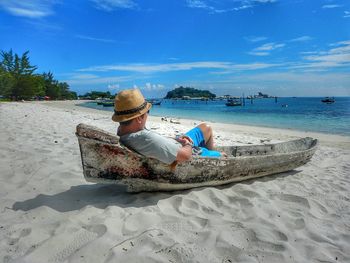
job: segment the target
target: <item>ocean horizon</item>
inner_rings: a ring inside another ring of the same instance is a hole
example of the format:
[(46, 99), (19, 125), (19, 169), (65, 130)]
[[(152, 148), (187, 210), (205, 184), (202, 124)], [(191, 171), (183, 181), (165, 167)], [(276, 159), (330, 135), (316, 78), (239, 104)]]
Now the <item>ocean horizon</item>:
[[(238, 106), (230, 107), (225, 105), (226, 100), (210, 100), (206, 101), (196, 100), (176, 100), (162, 99), (161, 105), (153, 105), (150, 114), (153, 116), (191, 119), (201, 121), (205, 121), (256, 126), (317, 132), (350, 136), (350, 97), (335, 97), (335, 103), (331, 104), (321, 103), (322, 97), (279, 97), (276, 102), (274, 98), (256, 99), (252, 101), (245, 98), (245, 106)], [(85, 107), (114, 112), (112, 107), (104, 107), (94, 102), (86, 102), (78, 105)]]

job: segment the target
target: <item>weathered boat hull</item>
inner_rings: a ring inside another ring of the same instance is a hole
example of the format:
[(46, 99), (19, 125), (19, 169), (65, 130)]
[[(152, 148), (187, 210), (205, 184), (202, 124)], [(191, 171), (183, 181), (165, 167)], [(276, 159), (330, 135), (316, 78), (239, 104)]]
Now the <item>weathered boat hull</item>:
[(120, 144), (118, 137), (88, 125), (78, 124), (76, 133), (78, 137), (85, 179), (90, 182), (103, 183), (112, 183), (125, 186), (127, 191), (131, 192), (150, 191), (168, 191), (193, 188), (193, 187), (210, 186), (220, 185), (292, 170), (308, 162), (316, 151), (317, 139), (308, 138), (274, 144), (243, 146), (218, 147), (218, 151), (224, 151), (228, 154), (227, 158), (194, 157), (191, 161), (182, 163), (173, 168), (155, 159), (145, 157), (130, 150)]

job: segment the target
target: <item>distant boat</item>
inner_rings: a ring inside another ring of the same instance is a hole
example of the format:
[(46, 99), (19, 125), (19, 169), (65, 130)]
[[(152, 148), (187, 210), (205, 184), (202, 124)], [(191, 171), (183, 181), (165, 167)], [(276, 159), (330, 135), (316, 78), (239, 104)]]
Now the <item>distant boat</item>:
[(102, 104), (105, 100), (102, 98), (98, 98), (96, 100), (95, 98), (95, 102), (98, 104), (96, 105), (102, 105)]
[(226, 106), (242, 106), (242, 102), (238, 99), (228, 99), (226, 103)]
[(320, 101), (327, 104), (331, 104), (335, 102), (335, 101), (334, 97), (326, 97)]
[(146, 100), (153, 105), (161, 105), (162, 101), (163, 100), (149, 99), (151, 100)]
[(153, 102), (152, 105), (161, 105), (161, 101), (156, 101), (158, 102)]
[(113, 107), (114, 105), (114, 101), (112, 100), (106, 100), (102, 102), (101, 101), (101, 105), (104, 107)]

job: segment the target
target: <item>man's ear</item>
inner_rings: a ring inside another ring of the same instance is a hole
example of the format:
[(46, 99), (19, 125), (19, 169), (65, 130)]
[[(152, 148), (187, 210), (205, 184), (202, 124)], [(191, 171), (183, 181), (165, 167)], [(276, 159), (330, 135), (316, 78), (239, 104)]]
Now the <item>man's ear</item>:
[(141, 123), (143, 119), (143, 115), (139, 116), (136, 118), (137, 123)]

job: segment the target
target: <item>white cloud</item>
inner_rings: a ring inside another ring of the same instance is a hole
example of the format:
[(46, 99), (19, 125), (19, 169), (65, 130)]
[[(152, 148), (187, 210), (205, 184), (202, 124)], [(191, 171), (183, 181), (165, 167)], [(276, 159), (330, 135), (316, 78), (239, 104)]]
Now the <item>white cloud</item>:
[(257, 52), (251, 51), (253, 52), (248, 52), (249, 55), (260, 56), (267, 56), (271, 53), (267, 52)]
[(215, 94), (235, 94), (240, 95), (242, 94), (241, 90), (244, 90), (245, 94), (254, 94), (258, 91), (264, 91), (269, 94), (280, 96), (315, 96), (315, 94), (319, 94), (319, 96), (328, 96), (328, 94), (334, 96), (350, 96), (350, 90), (349, 86), (350, 80), (350, 75), (346, 73), (334, 73), (324, 72), (320, 73), (314, 72), (306, 72), (304, 70), (301, 72), (269, 72), (239, 75), (235, 74), (232, 74), (223, 79), (223, 77), (218, 80), (209, 80), (192, 81), (187, 84), (190, 86), (200, 87), (204, 89), (210, 87), (215, 87), (216, 91)]
[(249, 42), (254, 42), (252, 43), (263, 41), (267, 39), (267, 37), (259, 36), (252, 36), (248, 37), (245, 37), (245, 40)]
[(330, 9), (342, 7), (341, 5), (334, 4), (331, 4), (327, 5), (323, 5), (322, 8), (325, 9)]
[(82, 35), (77, 35), (74, 37), (81, 39), (93, 41), (108, 43), (116, 43), (116, 41), (114, 40), (108, 39), (98, 38)]
[(124, 82), (128, 81), (133, 80), (133, 76), (118, 76), (102, 77), (90, 75), (92, 77), (89, 77), (89, 73), (87, 77), (85, 77), (82, 75), (74, 76), (69, 79), (62, 80), (70, 85), (83, 86), (90, 85), (94, 85), (98, 84), (103, 85), (101, 84), (113, 85), (113, 83), (120, 82)]
[(220, 1), (214, 0), (186, 0), (187, 6), (191, 8), (195, 8), (208, 10), (212, 13), (222, 13), (234, 11), (238, 11), (246, 9), (255, 7), (256, 5), (269, 4), (276, 2), (278, 1), (276, 0), (233, 0), (235, 1), (229, 0), (224, 0)]
[(165, 86), (161, 84), (156, 84), (146, 83), (144, 87), (141, 87), (141, 89), (148, 91), (159, 91), (164, 90)]
[(300, 52), (300, 54), (305, 55), (317, 54), (320, 52), (316, 51), (306, 51), (304, 52)]
[(281, 48), (285, 46), (285, 44), (281, 43), (282, 44), (271, 43), (267, 43), (259, 47), (254, 49), (254, 50), (259, 51), (270, 51)]
[(304, 36), (296, 38), (290, 40), (290, 42), (304, 42), (312, 40), (313, 38), (309, 36)]
[(40, 18), (48, 16), (53, 14), (54, 13), (53, 8), (54, 5), (58, 3), (58, 1), (56, 0), (34, 0), (28, 1), (8, 0), (0, 0), (0, 7), (7, 11), (9, 13), (15, 16), (18, 16), (30, 18)]
[(246, 4), (242, 5), (233, 9), (236, 11), (247, 9), (254, 7), (253, 5), (249, 4)]
[(120, 85), (118, 84), (110, 84), (107, 86), (108, 90), (114, 91), (119, 89), (120, 87)]
[(254, 49), (250, 52), (247, 54), (258, 56), (265, 56), (270, 55), (270, 52), (274, 50), (283, 48), (286, 45), (283, 43), (276, 43), (270, 42), (272, 43), (267, 43), (260, 46)]
[(193, 8), (201, 8), (206, 9), (210, 7), (203, 1), (199, 0), (198, 0), (187, 0), (187, 6)]
[(137, 4), (131, 0), (90, 0), (90, 1), (95, 3), (95, 7), (98, 9), (106, 11), (111, 11), (119, 9), (133, 9), (137, 8)]
[(205, 62), (196, 62), (180, 63), (158, 64), (135, 64), (115, 65), (95, 66), (87, 68), (80, 69), (77, 71), (84, 72), (96, 72), (119, 71), (123, 71), (136, 72), (148, 74), (161, 72), (182, 71), (192, 70), (199, 69), (213, 69), (229, 71), (254, 70), (267, 68), (274, 67), (281, 64), (263, 63), (236, 64), (229, 62), (207, 61)]
[(225, 68), (229, 68), (231, 64), (228, 62), (218, 62), (208, 61), (206, 62), (199, 62), (179, 63), (157, 64), (136, 64), (114, 65), (96, 66), (78, 70), (81, 71), (95, 71), (99, 72), (110, 71), (125, 71), (145, 73), (163, 72), (174, 71), (189, 70), (203, 68), (217, 68), (221, 69)]
[(72, 79), (81, 80), (91, 79), (98, 78), (98, 76), (94, 74), (73, 74), (71, 77)]
[(277, 0), (242, 0), (240, 1), (234, 1), (240, 3), (240, 6), (233, 9), (236, 11), (243, 10), (245, 9), (252, 8), (260, 4), (269, 4), (277, 2)]
[(250, 63), (248, 64), (237, 64), (232, 66), (232, 69), (239, 70), (253, 70), (269, 68), (279, 66), (283, 64), (264, 63)]
[(348, 41), (343, 41), (332, 44), (332, 48), (328, 50), (324, 51), (311, 51), (310, 55), (303, 57), (304, 61), (303, 62), (291, 67), (294, 68), (306, 68), (314, 70), (323, 70), (331, 68), (344, 67), (350, 67), (350, 40), (346, 40)]
[(344, 11), (344, 16), (342, 17), (346, 18), (349, 18), (350, 16), (350, 11)]
[[(264, 3), (273, 3), (278, 1), (276, 0), (252, 0), (248, 1), (249, 2), (253, 2)], [(241, 1), (243, 2), (247, 2), (247, 1)]]

